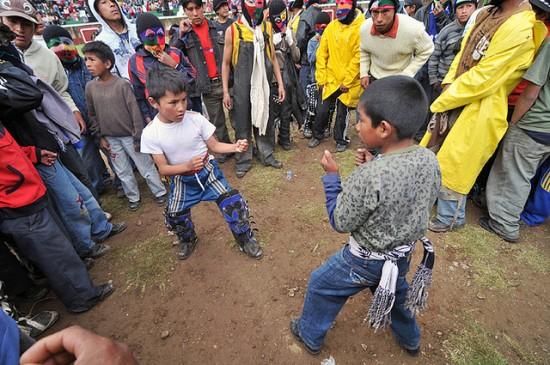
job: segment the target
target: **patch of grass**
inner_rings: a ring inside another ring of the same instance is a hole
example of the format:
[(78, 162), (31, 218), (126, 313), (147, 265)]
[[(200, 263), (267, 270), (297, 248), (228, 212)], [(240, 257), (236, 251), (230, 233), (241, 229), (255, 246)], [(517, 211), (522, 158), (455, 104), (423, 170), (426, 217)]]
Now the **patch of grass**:
[(503, 337), (517, 356), (520, 358), (522, 364), (541, 364), (545, 362), (541, 358), (536, 356), (529, 351), (521, 347), (521, 345), (507, 335), (503, 333)]
[(495, 258), (499, 256), (499, 245), (503, 245), (498, 238), (479, 227), (471, 225), (466, 225), (465, 228), (454, 232), (446, 233), (445, 240), (448, 245), (458, 250), (460, 255), (467, 260), (469, 265), (474, 269), (474, 279), (477, 284), (484, 287), (489, 287), (497, 289), (505, 289), (507, 286), (507, 281), (505, 275), (505, 269), (500, 265), (495, 265)]
[(467, 326), (459, 332), (451, 335), (448, 341), (445, 342), (444, 347), (450, 357), (452, 363), (458, 365), (507, 365), (508, 361), (496, 348), (491, 340), (493, 337), (478, 323), (474, 321), (466, 320)]
[(336, 160), (340, 167), (340, 174), (342, 179), (347, 178), (356, 167), (355, 162), (355, 150), (348, 149), (345, 152), (336, 154)]
[(550, 259), (540, 250), (536, 247), (531, 245), (521, 245), (517, 247), (517, 252), (514, 256), (517, 260), (528, 268), (540, 273), (550, 273)]
[(115, 192), (110, 192), (101, 196), (101, 206), (103, 210), (112, 214), (116, 219), (116, 221), (127, 218), (130, 215), (130, 211), (128, 209), (128, 200), (125, 198), (117, 198)]
[(175, 263), (175, 257), (172, 245), (173, 236), (157, 233), (157, 234), (142, 241), (138, 242), (131, 246), (116, 250), (117, 258), (117, 265), (125, 270), (126, 284), (125, 291), (134, 290), (138, 290), (143, 294), (148, 286), (158, 287), (162, 292), (165, 289), (171, 268)]
[(313, 201), (303, 201), (302, 203), (294, 205), (293, 214), (294, 217), (304, 223), (308, 224), (312, 224), (316, 225), (323, 221), (327, 216), (326, 210), (324, 204)]

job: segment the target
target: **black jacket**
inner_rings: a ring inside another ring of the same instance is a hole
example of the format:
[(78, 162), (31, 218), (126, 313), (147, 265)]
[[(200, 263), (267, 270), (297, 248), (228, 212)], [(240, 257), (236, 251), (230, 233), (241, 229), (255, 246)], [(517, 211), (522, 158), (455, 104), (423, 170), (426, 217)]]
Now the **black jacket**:
[(323, 11), (318, 7), (311, 5), (305, 11), (301, 13), (299, 21), (298, 29), (296, 35), (297, 46), (300, 50), (301, 57), (300, 60), (301, 65), (309, 65), (307, 58), (307, 46), (309, 41), (315, 34), (315, 22), (318, 15)]
[[(182, 51), (188, 58), (191, 64), (193, 65), (197, 72), (195, 83), (195, 93), (191, 96), (197, 96), (210, 93), (212, 85), (211, 84), (205, 59), (202, 46), (198, 36), (194, 30), (190, 30), (181, 38), (174, 43), (174, 46)], [(224, 43), (224, 34), (220, 35), (214, 22), (207, 19), (209, 30), (209, 34), (213, 48), (219, 77), (221, 78), (221, 74)]]

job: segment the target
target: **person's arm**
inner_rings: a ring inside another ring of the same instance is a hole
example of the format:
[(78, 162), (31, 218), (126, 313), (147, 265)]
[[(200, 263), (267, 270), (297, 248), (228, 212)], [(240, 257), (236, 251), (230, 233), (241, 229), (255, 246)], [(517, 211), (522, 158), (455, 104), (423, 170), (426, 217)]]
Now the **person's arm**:
[(327, 67), (329, 54), (328, 49), (327, 30), (329, 30), (329, 26), (325, 30), (324, 36), (321, 37), (319, 46), (317, 50), (316, 57), (316, 65), (315, 78), (319, 86), (324, 86), (327, 82)]
[(93, 85), (92, 83), (88, 83), (85, 88), (85, 94), (86, 104), (88, 112), (88, 118), (90, 125), (90, 132), (93, 137), (98, 140), (101, 136), (99, 123), (96, 116), (95, 106), (93, 100), (92, 91)]
[[(441, 112), (457, 108), (491, 95), (503, 85), (517, 69), (510, 66), (511, 62), (516, 65), (519, 59), (524, 59), (534, 52), (531, 40), (533, 36), (532, 30), (528, 25), (517, 22), (505, 22), (496, 32), (484, 56), (478, 64), (455, 79), (441, 95), (431, 106), (431, 112)], [(453, 63), (458, 62), (461, 51)], [(446, 77), (443, 84), (447, 81)]]
[(130, 116), (133, 127), (133, 133), (134, 145), (137, 151), (139, 151), (139, 147), (141, 136), (143, 130), (144, 124), (143, 118), (134, 94), (130, 85), (125, 82), (122, 93), (124, 98), (129, 118)]
[(240, 153), (245, 152), (248, 148), (248, 143), (246, 139), (241, 140), (237, 140), (236, 142), (232, 144), (219, 142), (216, 137), (213, 135), (205, 141), (210, 151), (221, 154), (234, 153)]
[(540, 93), (542, 86), (540, 86), (528, 81), (528, 83), (526, 87), (519, 97), (516, 103), (511, 119), (511, 124), (516, 124), (523, 116), (533, 105), (537, 99)]
[(446, 25), (450, 24), (453, 20), (449, 14), (444, 10), (442, 11), (436, 15), (436, 27), (438, 32), (440, 32)]
[(283, 102), (285, 98), (285, 91), (283, 81), (279, 64), (278, 60), (276, 56), (275, 49), (273, 42), (269, 42), (269, 43), (271, 50), (271, 58), (273, 66), (273, 69), (276, 80), (278, 84), (278, 100), (279, 102)]
[(152, 157), (158, 169), (160, 174), (164, 176), (171, 176), (184, 174), (192, 171), (201, 170), (204, 166), (204, 156), (197, 156), (188, 161), (184, 163), (173, 165), (169, 164), (164, 154), (151, 154)]
[(8, 62), (0, 63), (0, 110), (3, 117), (12, 115), (25, 113), (40, 106), (42, 101), (43, 95), (39, 88), (35, 84), (28, 73)]
[(442, 35), (439, 36), (434, 43), (434, 50), (429, 58), (428, 63), (428, 70), (429, 82), (431, 86), (435, 85), (439, 82), (438, 77), (438, 68), (440, 60), (440, 57), (442, 57)]
[(313, 38), (308, 42), (307, 51), (307, 57), (309, 65), (317, 63), (316, 62), (316, 52), (319, 44), (319, 40)]
[(431, 38), (423, 29), (419, 28), (416, 39), (416, 43), (414, 51), (414, 55), (409, 65), (403, 70), (402, 74), (408, 76), (413, 77), (422, 67), (428, 60), (430, 56), (434, 50), (434, 46), (433, 42)]
[(306, 49), (307, 47), (307, 43), (305, 42), (308, 42), (307, 36), (309, 32), (309, 26), (307, 22), (303, 18), (303, 14), (305, 13), (302, 13), (302, 15), (299, 20), (297, 34), (296, 32), (296, 37), (297, 45), (300, 50)]
[(229, 94), (229, 81), (231, 69), (232, 56), (233, 50), (233, 41), (232, 28), (231, 26), (225, 31), (225, 36), (224, 49), (222, 63), (222, 76), (223, 98), (223, 102), (224, 106), (228, 109), (232, 109), (232, 103), (231, 98)]
[(145, 85), (141, 81), (138, 76), (135, 70), (135, 55), (130, 58), (128, 65), (128, 72), (133, 91), (140, 110), (142, 114), (142, 118), (149, 122), (150, 122), (151, 118), (149, 114), (149, 109), (148, 102), (145, 95)]

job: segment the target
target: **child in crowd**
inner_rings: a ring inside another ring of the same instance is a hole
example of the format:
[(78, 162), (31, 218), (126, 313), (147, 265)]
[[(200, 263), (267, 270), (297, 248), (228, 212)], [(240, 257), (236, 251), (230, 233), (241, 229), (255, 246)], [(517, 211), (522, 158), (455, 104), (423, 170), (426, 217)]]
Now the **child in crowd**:
[(170, 176), (170, 190), (166, 212), (166, 225), (177, 234), (180, 246), (179, 259), (186, 259), (191, 255), (197, 243), (197, 238), (191, 218), (191, 208), (202, 201), (216, 201), (241, 250), (253, 258), (261, 258), (262, 252), (250, 226), (248, 206), (239, 192), (230, 187), (217, 163), (208, 153), (209, 148), (213, 153), (242, 153), (248, 149), (248, 140), (239, 140), (234, 144), (221, 143), (214, 137), (215, 126), (198, 113), (187, 110), (188, 85), (179, 71), (169, 69), (165, 70), (149, 70), (147, 85), (149, 92), (149, 101), (158, 111), (157, 117), (143, 130), (141, 141), (141, 152), (151, 154), (162, 175)]
[[(196, 72), (185, 55), (178, 49), (166, 45), (166, 40), (164, 27), (158, 18), (154, 14), (146, 13), (139, 16), (136, 22), (137, 33), (142, 43), (136, 49), (136, 53), (132, 55), (128, 63), (128, 67), (130, 79), (134, 92), (135, 96), (144, 119), (148, 124), (155, 116), (156, 112), (152, 106), (147, 102), (148, 93), (146, 87), (146, 80), (148, 71), (160, 68), (174, 68), (182, 73), (184, 79), (187, 83), (191, 83), (195, 78)], [(193, 100), (192, 109), (202, 113), (201, 101), (200, 97)]]
[(114, 55), (110, 48), (102, 42), (97, 41), (88, 43), (84, 46), (83, 51), (87, 68), (96, 79), (87, 84), (85, 92), (87, 106), (93, 135), (100, 140), (100, 146), (108, 155), (111, 160), (116, 173), (121, 181), (124, 191), (129, 201), (129, 210), (136, 211), (140, 205), (140, 194), (138, 185), (134, 175), (130, 159), (134, 162), (139, 172), (143, 176), (155, 198), (156, 202), (161, 205), (165, 203), (166, 190), (150, 156), (143, 154), (139, 152), (139, 143), (143, 126), (143, 120), (131, 86), (127, 81), (116, 76), (111, 73), (115, 60)]
[[(315, 80), (315, 73), (316, 55), (320, 42), (321, 37), (325, 29), (330, 22), (330, 16), (325, 12), (319, 12), (315, 21), (315, 35), (308, 41), (307, 50), (307, 57), (311, 70), (311, 79), (313, 82), (307, 85), (306, 93), (307, 107), (306, 116), (303, 129), (303, 136), (308, 139), (312, 137), (312, 129), (314, 121), (315, 121), (319, 95), (317, 84)], [(329, 129), (332, 119), (332, 113), (335, 107), (334, 103), (331, 107), (332, 112), (330, 113), (329, 120)]]
[(429, 81), (434, 90), (432, 96), (434, 101), (441, 93), (441, 84), (447, 73), (456, 55), (460, 51), (461, 42), (463, 38), (464, 28), (470, 17), (476, 9), (477, 5), (477, 0), (455, 0), (456, 19), (451, 23), (445, 26), (440, 32), (434, 42), (434, 51), (428, 61), (428, 71)]
[(79, 55), (71, 35), (65, 28), (55, 25), (49, 25), (44, 31), (43, 36), (48, 48), (52, 50), (60, 60), (64, 68), (68, 78), (68, 91), (76, 106), (80, 112), (86, 124), (85, 128), (81, 134), (81, 147), (79, 151), (86, 168), (92, 184), (95, 190), (99, 195), (104, 189), (103, 177), (107, 174), (106, 166), (99, 153), (99, 147), (92, 137), (89, 133), (90, 127), (85, 97), (85, 90), (86, 84), (93, 78), (87, 69), (83, 58)]
[[(368, 148), (377, 148), (381, 153), (374, 158), (364, 149), (359, 149), (356, 154), (357, 167), (346, 181), (341, 185), (338, 166), (329, 151), (325, 151), (321, 163), (326, 172), (323, 181), (326, 197), (326, 205), (331, 225), (338, 233), (350, 232), (349, 242), (323, 265), (311, 274), (301, 317), (290, 321), (291, 332), (313, 354), (319, 353), (326, 334), (341, 309), (349, 297), (368, 287), (375, 295), (369, 313), (369, 322), (375, 329), (390, 324), (400, 346), (412, 355), (419, 354), (420, 334), (414, 314), (425, 305), (426, 291), (435, 257), (430, 242), (424, 238), (431, 210), (440, 188), (440, 171), (436, 157), (430, 150), (415, 145), (412, 138), (425, 119), (428, 111), (427, 98), (420, 84), (411, 78), (403, 76), (388, 76), (369, 86), (359, 101), (359, 121), (356, 126), (357, 133)], [(406, 278), (415, 241), (421, 239), (425, 250), (423, 262), (413, 281), (413, 286), (409, 289)], [(394, 103), (399, 100), (399, 109)]]

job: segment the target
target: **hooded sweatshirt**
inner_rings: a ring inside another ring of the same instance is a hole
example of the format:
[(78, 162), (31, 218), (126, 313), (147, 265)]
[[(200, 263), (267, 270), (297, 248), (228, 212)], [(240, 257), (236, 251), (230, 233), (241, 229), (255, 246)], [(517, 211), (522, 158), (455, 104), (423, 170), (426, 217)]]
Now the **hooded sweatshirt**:
[(131, 23), (126, 17), (118, 4), (120, 14), (127, 30), (125, 33), (121, 34), (116, 33), (106, 22), (95, 9), (94, 4), (95, 0), (88, 0), (89, 7), (92, 13), (101, 25), (101, 31), (95, 38), (96, 41), (101, 41), (108, 45), (113, 51), (115, 55), (115, 66), (113, 69), (117, 75), (125, 79), (129, 79), (128, 68), (128, 62), (130, 58), (135, 52), (135, 48), (141, 43), (137, 34), (135, 24)]

